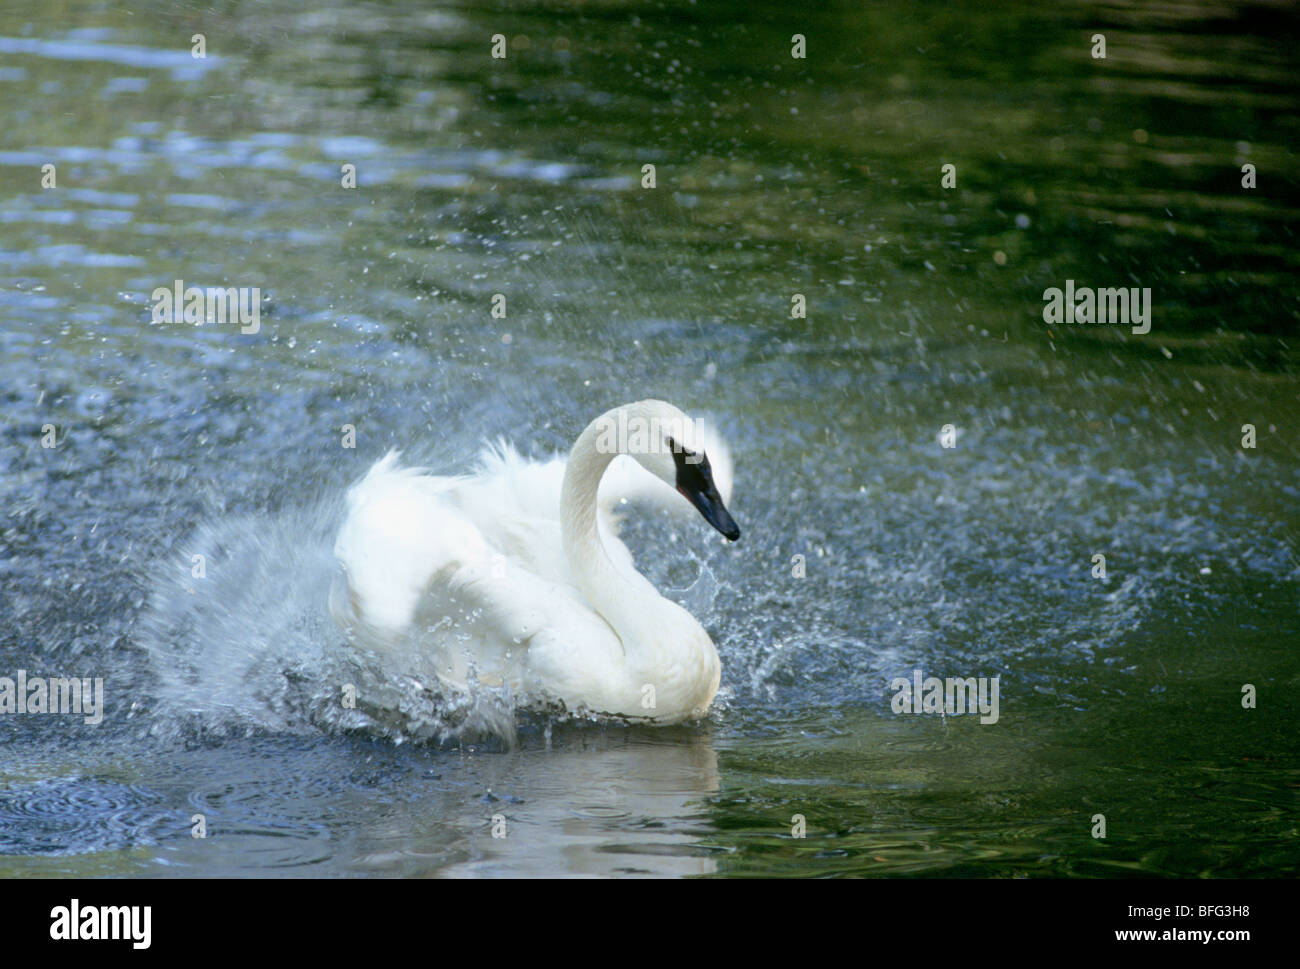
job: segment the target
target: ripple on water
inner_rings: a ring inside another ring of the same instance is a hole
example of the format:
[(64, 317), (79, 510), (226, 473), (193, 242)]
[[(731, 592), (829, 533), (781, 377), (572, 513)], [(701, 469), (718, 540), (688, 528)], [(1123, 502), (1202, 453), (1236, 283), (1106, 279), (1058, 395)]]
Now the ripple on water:
[(0, 791), (0, 854), (46, 855), (51, 856), (80, 854), (155, 844), (167, 837), (187, 833), (188, 818), (166, 806), (163, 795), (140, 786), (75, 775), (32, 782)]

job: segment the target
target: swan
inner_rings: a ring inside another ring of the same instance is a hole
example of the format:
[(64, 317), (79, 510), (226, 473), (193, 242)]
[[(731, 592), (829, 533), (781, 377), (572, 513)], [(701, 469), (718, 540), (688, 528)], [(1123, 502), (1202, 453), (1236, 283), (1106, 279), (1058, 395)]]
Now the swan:
[(474, 474), (442, 477), (399, 465), (400, 452), (390, 450), (347, 494), (345, 515), (334, 549), (340, 569), (329, 599), (332, 616), (354, 644), (399, 659), (411, 675), (432, 675), (455, 690), (469, 690), (471, 683), (509, 687), (524, 703), (562, 704), (566, 711), (666, 725), (704, 717), (720, 683), (720, 659), (711, 637), (686, 609), (664, 597), (633, 565), (632, 555), (618, 536), (623, 501), (641, 498), (695, 510), (731, 542), (741, 534), (726, 506), (731, 490), (731, 458), (722, 440), (667, 401), (648, 399), (607, 410), (582, 430), (568, 456), (530, 462), (504, 441), (487, 447)]

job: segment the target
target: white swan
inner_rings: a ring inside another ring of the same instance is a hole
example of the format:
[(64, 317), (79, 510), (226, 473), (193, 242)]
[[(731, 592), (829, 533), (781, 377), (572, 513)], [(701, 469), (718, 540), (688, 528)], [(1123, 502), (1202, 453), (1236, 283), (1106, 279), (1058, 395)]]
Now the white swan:
[(389, 452), (348, 492), (347, 513), (334, 550), (342, 568), (330, 600), (335, 620), (362, 646), (398, 657), (412, 675), (435, 675), (457, 690), (471, 682), (508, 686), (528, 702), (562, 702), (569, 711), (612, 715), (660, 724), (703, 717), (719, 685), (720, 663), (713, 641), (690, 612), (666, 598), (634, 568), (630, 552), (618, 538), (615, 506), (628, 497), (666, 498), (684, 508), (674, 489), (729, 540), (741, 533), (725, 506), (731, 490), (731, 461), (723, 443), (666, 401), (645, 400), (610, 410), (586, 426), (566, 459), (530, 462), (504, 443), (486, 451), (474, 476), (444, 477), (398, 466), (398, 452)]

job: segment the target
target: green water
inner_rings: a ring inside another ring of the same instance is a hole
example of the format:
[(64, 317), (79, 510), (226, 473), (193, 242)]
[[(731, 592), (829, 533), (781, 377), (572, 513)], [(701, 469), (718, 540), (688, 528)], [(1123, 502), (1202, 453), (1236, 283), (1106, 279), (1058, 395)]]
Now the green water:
[[(33, 717), (0, 717), (0, 874), (461, 874), (1254, 876), (1296, 873), (1300, 802), (1297, 379), (1295, 12), (1289, 9), (1210, 4), (1061, 5), (626, 3), (5, 5), (0, 27), (0, 676), (21, 668), (107, 678), (108, 714), (99, 728)], [(321, 616), (339, 495), (389, 445), (453, 469), (499, 433), (534, 451), (566, 448), (587, 420), (612, 404), (651, 394), (713, 416), (736, 453), (739, 544), (637, 518), (629, 539), (642, 570), (698, 614), (720, 647), (724, 690), (706, 723), (659, 731), (523, 721), (519, 745), (439, 746), (377, 731), (342, 729), (319, 712), (336, 635)], [(150, 293), (175, 281), (262, 289), (261, 331), (151, 323)], [(895, 713), (891, 680), (925, 675), (1000, 678), (999, 721)], [(1067, 285), (1151, 289), (1151, 329), (1043, 322), (1043, 291)], [(211, 547), (211, 583), (179, 592), (173, 559)], [(189, 837), (193, 812), (210, 816), (210, 839)], [(59, 427), (59, 449), (39, 447), (44, 424)], [(343, 423), (357, 428), (357, 450), (338, 448)]]

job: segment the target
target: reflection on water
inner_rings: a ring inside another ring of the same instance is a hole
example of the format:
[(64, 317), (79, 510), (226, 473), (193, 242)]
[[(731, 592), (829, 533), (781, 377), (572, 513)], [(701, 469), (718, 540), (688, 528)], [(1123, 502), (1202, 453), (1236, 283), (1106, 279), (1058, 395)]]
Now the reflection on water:
[[(147, 788), (113, 779), (109, 751), (83, 760), (92, 770), (56, 779), (14, 778), (0, 793), (0, 829), (4, 836), (0, 873), (206, 875), (327, 873), (427, 877), (681, 876), (711, 874), (723, 849), (705, 843), (712, 829), (707, 802), (720, 790), (717, 758), (707, 730), (601, 730), (552, 727), (549, 745), (536, 729), (525, 746), (509, 753), (353, 744), (307, 740), (294, 745), (268, 739), (241, 746), (174, 750)], [(192, 838), (193, 818), (202, 814), (206, 838)]]
[[(1012, 5), (993, 11), (831, 3), (792, 14), (752, 3), (565, 6), (393, 3), (361, 15), (341, 3), (102, 7), (73, 0), (10, 15), (0, 35), (0, 676), (20, 668), (105, 677), (108, 718), (96, 734), (53, 719), (8, 718), (0, 778), (0, 873), (813, 874), (1250, 874), (1295, 872), (1296, 714), (1290, 703), (1297, 606), (1296, 273), (1294, 10), (1229, 4)], [(736, 450), (740, 545), (634, 515), (629, 537), (642, 569), (701, 616), (724, 659), (723, 692), (708, 725), (660, 733), (582, 726), (524, 725), (518, 749), (429, 746), (424, 733), (331, 716), (321, 701), (350, 667), (322, 608), (341, 490), (391, 445), (440, 470), (461, 467), (484, 438), (503, 434), (533, 453), (566, 448), (586, 421), (615, 402), (653, 394), (713, 416)], [(1001, 676), (1001, 720), (893, 716), (888, 681), (918, 667), (940, 676)], [(260, 287), (261, 331), (152, 323), (148, 294), (171, 284)], [(1042, 293), (1065, 284), (1151, 288), (1153, 329), (1044, 325)], [(1115, 822), (1104, 845), (1085, 834), (1095, 812)], [(194, 812), (212, 816), (209, 841), (189, 837)], [(1239, 702), (1247, 682), (1268, 700), (1249, 712)], [(210, 563), (202, 585), (186, 566), (197, 551)], [(793, 31), (807, 35), (809, 57), (789, 57)], [(509, 57), (489, 57), (494, 33), (509, 37)], [(1106, 60), (1090, 57), (1093, 33), (1106, 33)], [(808, 838), (791, 838), (792, 815), (807, 817)], [(357, 449), (339, 447), (343, 424), (357, 429)]]
[[(488, 765), (497, 780), (493, 790), (515, 792), (504, 798), (497, 793), (483, 806), (484, 822), (468, 839), (467, 857), (441, 870), (445, 876), (506, 877), (552, 877), (556, 874), (677, 876), (709, 874), (716, 870), (715, 859), (700, 842), (711, 826), (704, 802), (718, 791), (717, 758), (706, 733), (666, 731), (661, 735), (612, 736), (608, 734), (571, 739), (572, 749), (524, 752)], [(358, 866), (374, 869), (387, 863), (383, 855), (370, 854), (358, 858)], [(506, 820), (499, 839), (489, 833), (497, 815)], [(404, 840), (406, 827), (394, 831), (395, 841)]]

